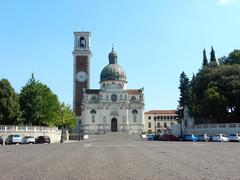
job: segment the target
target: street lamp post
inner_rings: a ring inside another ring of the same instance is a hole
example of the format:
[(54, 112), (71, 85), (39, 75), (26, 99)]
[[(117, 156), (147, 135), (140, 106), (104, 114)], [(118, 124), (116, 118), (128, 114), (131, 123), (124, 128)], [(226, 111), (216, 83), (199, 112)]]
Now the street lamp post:
[(180, 132), (182, 138), (183, 135), (182, 122), (184, 117), (184, 113), (183, 112), (184, 108), (181, 106), (179, 107), (178, 108), (179, 114), (178, 121), (180, 125)]
[[(61, 125), (61, 138), (60, 143), (64, 143), (63, 130), (63, 125)], [(63, 115), (64, 111), (64, 107), (61, 108), (62, 124), (63, 124), (64, 120), (64, 113)]]
[(79, 129), (79, 142), (81, 139), (81, 118), (79, 117), (78, 125)]
[(156, 123), (157, 117), (156, 119), (156, 114), (154, 112), (154, 123), (155, 131), (155, 135), (157, 132), (156, 127)]

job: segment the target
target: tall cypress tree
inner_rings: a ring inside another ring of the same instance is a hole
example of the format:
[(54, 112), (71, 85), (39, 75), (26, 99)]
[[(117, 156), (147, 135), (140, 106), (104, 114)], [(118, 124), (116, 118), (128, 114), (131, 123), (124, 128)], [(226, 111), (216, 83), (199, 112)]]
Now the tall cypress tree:
[(213, 67), (217, 66), (217, 61), (215, 56), (215, 52), (213, 48), (214, 47), (211, 47), (210, 60), (210, 66)]
[(203, 66), (207, 66), (208, 64), (207, 56), (206, 55), (206, 51), (204, 47), (203, 54)]
[(179, 88), (180, 92), (179, 105), (182, 107), (186, 106), (185, 105), (189, 106), (190, 104), (190, 98), (191, 100), (190, 96), (191, 98), (190, 93), (190, 83), (189, 79), (185, 73), (184, 70), (180, 75), (180, 83)]

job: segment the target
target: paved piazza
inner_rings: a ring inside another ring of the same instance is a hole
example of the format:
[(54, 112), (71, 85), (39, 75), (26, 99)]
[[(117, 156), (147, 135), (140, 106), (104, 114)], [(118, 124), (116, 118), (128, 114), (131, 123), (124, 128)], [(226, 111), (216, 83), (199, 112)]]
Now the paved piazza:
[(130, 179), (136, 180), (147, 179), (153, 180), (168, 179), (174, 179), (178, 180), (183, 179), (240, 179), (240, 159), (239, 155), (240, 149), (240, 143), (210, 143), (176, 142), (142, 141), (139, 137), (134, 136), (114, 134), (114, 135), (95, 136), (86, 141), (58, 144), (28, 145), (22, 145), (0, 146), (0, 180), (20, 179), (35, 180), (45, 180), (52, 179), (56, 180), (67, 179), (81, 180), (90, 179), (107, 180)]

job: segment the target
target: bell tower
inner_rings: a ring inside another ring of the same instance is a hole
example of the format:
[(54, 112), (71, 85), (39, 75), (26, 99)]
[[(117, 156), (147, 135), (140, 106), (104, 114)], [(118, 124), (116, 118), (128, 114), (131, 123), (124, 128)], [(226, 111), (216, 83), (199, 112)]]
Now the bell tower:
[(75, 113), (77, 116), (81, 116), (81, 106), (83, 98), (83, 89), (89, 89), (90, 79), (90, 61), (91, 57), (90, 40), (90, 36), (91, 36), (90, 32), (74, 32), (74, 42), (73, 59), (74, 63), (73, 72), (73, 109)]

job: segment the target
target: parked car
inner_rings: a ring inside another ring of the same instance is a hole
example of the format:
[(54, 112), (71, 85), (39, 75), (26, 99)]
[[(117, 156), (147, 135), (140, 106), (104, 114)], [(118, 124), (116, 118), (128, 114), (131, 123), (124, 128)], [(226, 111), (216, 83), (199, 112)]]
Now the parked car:
[(230, 134), (229, 139), (230, 142), (240, 142), (240, 135), (238, 134)]
[(183, 136), (182, 140), (185, 141), (194, 141), (194, 142), (198, 140), (198, 137), (196, 135), (192, 134), (187, 134), (183, 135)]
[(155, 133), (149, 133), (151, 134), (147, 134), (147, 140), (159, 140), (160, 135)]
[(36, 143), (41, 144), (46, 143), (50, 143), (50, 137), (48, 136), (38, 136), (35, 140)]
[(147, 139), (147, 133), (146, 132), (142, 132), (141, 135), (141, 139)]
[(35, 142), (35, 138), (32, 136), (26, 136), (22, 138), (22, 143), (25, 144), (34, 144)]
[(208, 134), (204, 134), (196, 136), (198, 137), (198, 141), (203, 141), (208, 142), (212, 139), (211, 138)]
[(217, 134), (213, 136), (212, 141), (217, 142), (228, 142), (229, 140), (229, 138), (224, 134)]
[(0, 144), (3, 145), (3, 139), (1, 135), (0, 138)]
[(180, 139), (175, 136), (171, 134), (164, 134), (160, 136), (159, 139), (161, 141), (177, 141)]
[(12, 134), (10, 135), (6, 138), (5, 143), (6, 145), (13, 144), (21, 144), (22, 143), (22, 139), (20, 135), (18, 134)]

